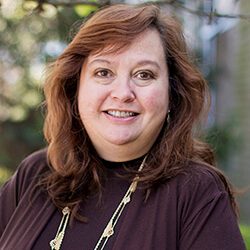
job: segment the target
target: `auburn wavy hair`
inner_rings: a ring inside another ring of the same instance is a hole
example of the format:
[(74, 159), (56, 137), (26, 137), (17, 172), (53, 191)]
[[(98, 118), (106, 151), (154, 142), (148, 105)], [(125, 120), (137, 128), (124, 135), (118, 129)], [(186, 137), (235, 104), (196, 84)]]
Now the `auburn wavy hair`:
[(84, 60), (92, 53), (97, 53), (106, 48), (111, 48), (110, 53), (116, 52), (129, 46), (138, 35), (148, 29), (155, 29), (159, 32), (164, 49), (169, 73), (170, 123), (166, 120), (161, 132), (149, 153), (143, 171), (139, 173), (141, 182), (149, 195), (151, 188), (155, 185), (166, 181), (187, 170), (190, 163), (198, 163), (202, 167), (213, 168), (221, 179), (229, 193), (233, 207), (235, 207), (234, 195), (231, 187), (225, 176), (215, 166), (214, 155), (208, 145), (195, 138), (195, 129), (203, 113), (209, 108), (209, 94), (206, 82), (191, 60), (186, 45), (181, 26), (175, 18), (163, 14), (157, 6), (151, 4), (136, 6), (118, 4), (103, 8), (98, 11), (82, 24), (78, 32), (62, 54), (49, 69), (44, 88), (47, 112), (44, 127), (44, 132), (48, 145), (47, 155), (52, 170), (42, 181), (54, 204), (59, 208), (70, 206), (76, 216), (80, 204), (90, 193), (100, 193), (102, 184), (102, 168), (100, 160), (85, 130), (80, 118), (77, 105), (77, 97), (80, 73)]

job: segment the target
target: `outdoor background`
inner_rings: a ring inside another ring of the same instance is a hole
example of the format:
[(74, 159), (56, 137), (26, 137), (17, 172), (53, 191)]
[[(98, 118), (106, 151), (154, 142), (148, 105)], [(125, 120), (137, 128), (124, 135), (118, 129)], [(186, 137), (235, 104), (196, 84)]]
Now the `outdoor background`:
[[(212, 105), (208, 123), (204, 130), (206, 134), (206, 140), (212, 144), (216, 152), (219, 166), (226, 174), (233, 184), (243, 192), (238, 197), (240, 208), (240, 223), (242, 232), (250, 250), (250, 91), (250, 0), (188, 0), (166, 1), (156, 2), (167, 13), (172, 13), (177, 16), (183, 25), (190, 50), (195, 55), (197, 64), (210, 84), (212, 99)], [(57, 57), (71, 40), (80, 24), (88, 14), (102, 6), (120, 2), (116, 0), (91, 0), (87, 1), (47, 0), (28, 1), (22, 0), (0, 0), (1, 5), (0, 14), (0, 186), (4, 183), (15, 170), (22, 159), (30, 153), (45, 146), (42, 130), (43, 118), (43, 112), (42, 108), (43, 94), (42, 89), (46, 65)], [(132, 4), (140, 2), (135, 0), (121, 1)]]

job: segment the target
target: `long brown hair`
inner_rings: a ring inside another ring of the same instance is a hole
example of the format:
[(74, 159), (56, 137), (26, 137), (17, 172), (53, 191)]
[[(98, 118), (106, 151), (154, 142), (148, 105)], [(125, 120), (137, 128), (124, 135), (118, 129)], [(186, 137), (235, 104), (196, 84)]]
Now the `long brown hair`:
[(214, 169), (222, 180), (230, 196), (233, 207), (235, 204), (233, 194), (230, 185), (222, 173), (213, 166), (215, 165), (213, 152), (208, 145), (196, 139), (194, 135), (194, 129), (202, 115), (209, 105), (209, 96), (206, 82), (190, 59), (180, 24), (173, 17), (163, 15), (157, 6), (151, 4), (142, 6), (115, 5), (101, 9), (84, 23), (70, 44), (52, 66), (44, 87), (47, 111), (44, 129), (44, 133), (48, 143), (48, 161), (54, 170), (42, 181), (55, 205), (60, 208), (67, 206), (72, 207), (75, 215), (80, 203), (92, 192), (100, 193), (101, 185), (101, 170), (100, 161), (81, 122), (77, 106), (77, 93), (80, 71), (83, 63), (90, 53), (98, 52), (107, 47), (111, 48), (110, 52), (114, 52), (127, 47), (140, 33), (150, 28), (156, 29), (160, 34), (165, 52), (168, 68), (170, 85), (169, 89), (170, 101), (170, 122), (166, 120), (163, 128), (158, 138), (150, 151), (144, 168), (140, 175), (140, 181), (148, 190), (155, 185), (172, 178), (178, 174), (185, 172), (191, 162)]

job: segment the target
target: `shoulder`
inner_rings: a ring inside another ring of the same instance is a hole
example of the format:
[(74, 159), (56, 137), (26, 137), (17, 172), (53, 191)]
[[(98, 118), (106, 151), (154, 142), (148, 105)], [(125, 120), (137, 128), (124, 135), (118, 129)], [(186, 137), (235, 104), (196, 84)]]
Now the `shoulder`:
[(30, 181), (40, 177), (42, 175), (50, 170), (49, 165), (47, 159), (47, 149), (45, 148), (32, 153), (24, 159), (18, 167), (17, 170), (17, 174), (20, 179), (25, 183), (27, 182), (30, 183)]
[(193, 188), (197, 187), (201, 188), (200, 190), (209, 188), (210, 190), (214, 189), (214, 191), (225, 191), (225, 187), (223, 183), (223, 180), (225, 177), (220, 170), (214, 167), (201, 164), (191, 163), (186, 167), (185, 171), (176, 178), (178, 183), (182, 185), (180, 186), (185, 189), (191, 188), (193, 191)]
[(29, 177), (36, 176), (44, 172), (49, 170), (49, 167), (47, 159), (47, 149), (42, 149), (40, 150), (35, 152), (26, 157), (20, 164), (17, 169), (17, 174), (21, 175), (21, 176), (29, 178)]
[(231, 209), (230, 196), (227, 190), (226, 184), (223, 179), (225, 176), (218, 170), (212, 167), (200, 164), (190, 164), (184, 173), (177, 176), (169, 183), (171, 187), (176, 189), (176, 198), (180, 215), (184, 221), (189, 221), (202, 211), (205, 211), (209, 209), (213, 210), (216, 207), (227, 207)]
[(20, 164), (17, 169), (17, 171), (22, 172), (33, 174), (31, 173), (35, 172), (35, 173), (39, 172), (39, 171), (47, 168), (48, 170), (47, 155), (47, 150), (46, 148), (34, 152), (26, 157)]
[[(216, 168), (200, 164), (190, 164), (184, 174), (177, 176), (173, 182), (177, 188), (177, 203), (176, 208), (178, 216), (180, 233), (180, 249), (237, 249), (236, 244), (240, 249), (244, 249), (238, 228), (236, 215), (232, 206), (230, 193), (229, 192), (229, 184), (224, 174)], [(231, 235), (230, 240), (226, 240), (226, 236)]]
[(176, 179), (172, 182), (176, 182), (179, 192), (180, 196), (185, 200), (196, 202), (198, 203), (202, 201), (205, 202), (209, 202), (217, 196), (222, 194), (227, 194), (226, 187), (224, 181), (225, 176), (223, 175), (221, 171), (213, 167), (205, 165), (193, 163), (189, 163), (191, 164), (187, 167), (183, 173), (176, 177)]
[(224, 176), (220, 171), (215, 169), (215, 168), (200, 164), (190, 163), (183, 172), (179, 174), (163, 184), (160, 189), (161, 197), (165, 197), (166, 201), (170, 198), (175, 201), (179, 208), (184, 212), (188, 213), (195, 210), (198, 212), (203, 207), (215, 200), (220, 199), (223, 197), (229, 200), (229, 195), (226, 187), (223, 180)]
[(14, 190), (12, 191), (16, 193), (16, 198), (19, 200), (23, 195), (31, 186), (35, 186), (42, 175), (46, 172), (50, 171), (49, 166), (47, 162), (47, 151), (46, 149), (42, 149), (31, 154), (24, 159), (19, 165), (16, 170), (14, 174), (7, 183), (3, 186), (3, 190), (8, 187), (9, 190)]
[(21, 164), (24, 163), (30, 162), (31, 163), (37, 163), (43, 161), (47, 161), (47, 148), (42, 148), (44, 149), (41, 149), (30, 154), (26, 157), (24, 159), (21, 163)]
[(38, 187), (38, 184), (41, 177), (50, 170), (47, 161), (47, 150), (43, 149), (35, 152), (25, 158), (20, 164), (11, 178), (1, 187), (0, 192), (0, 237), (5, 230), (8, 224), (10, 229), (15, 231), (12, 224), (9, 223), (17, 224), (21, 217), (25, 212), (29, 215), (31, 211), (29, 211), (31, 203), (36, 199), (35, 205), (39, 204), (40, 211), (47, 198), (47, 195), (40, 191), (43, 189), (37, 188), (35, 193), (35, 188)]

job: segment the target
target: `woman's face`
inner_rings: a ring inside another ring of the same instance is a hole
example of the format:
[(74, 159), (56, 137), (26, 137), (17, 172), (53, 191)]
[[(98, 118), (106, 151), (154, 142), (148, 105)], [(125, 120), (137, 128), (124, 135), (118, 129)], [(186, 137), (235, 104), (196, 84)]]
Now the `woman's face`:
[(101, 53), (91, 55), (87, 58), (82, 66), (78, 96), (78, 106), (81, 119), (88, 134), (95, 148), (100, 156), (106, 160), (117, 161), (124, 161), (133, 159), (141, 156), (148, 152), (155, 141), (162, 127), (167, 113), (169, 100), (168, 91), (169, 84), (168, 79), (168, 74), (164, 50), (161, 41), (159, 34), (155, 29), (148, 29), (137, 37), (133, 43), (127, 48), (121, 52), (108, 54), (100, 52)]

